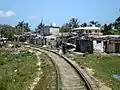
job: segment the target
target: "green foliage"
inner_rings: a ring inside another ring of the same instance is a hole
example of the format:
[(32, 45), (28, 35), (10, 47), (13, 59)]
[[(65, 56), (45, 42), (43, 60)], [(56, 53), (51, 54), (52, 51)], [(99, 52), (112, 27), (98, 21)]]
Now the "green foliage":
[(0, 76), (0, 90), (26, 90), (26, 89), (31, 83), (33, 81), (37, 74), (35, 73), (38, 71), (37, 67), (38, 69), (37, 65), (36, 67), (37, 59), (36, 55), (29, 53), (24, 53), (22, 52), (18, 54), (14, 54), (7, 52), (3, 52), (5, 53), (0, 53), (0, 73), (1, 71)]
[(37, 27), (37, 29), (42, 29), (44, 26), (43, 21), (42, 19), (40, 23)]
[(69, 32), (71, 28), (69, 24), (67, 23), (60, 28), (60, 32)]
[(18, 26), (13, 27), (9, 25), (3, 24), (5, 25), (1, 25), (0, 23), (0, 31), (1, 37), (9, 38), (7, 39), (11, 41), (12, 41), (14, 37), (14, 35), (21, 35), (25, 32), (30, 31), (30, 28), (28, 27), (30, 27), (28, 23), (24, 23), (24, 21), (20, 22), (16, 25)]
[(81, 27), (87, 27), (87, 23), (83, 23), (82, 25), (81, 23)]
[(91, 24), (88, 26), (96, 25), (94, 26), (101, 27), (101, 23), (100, 25), (98, 21), (90, 21), (89, 23)]
[(61, 27), (60, 32), (71, 32), (71, 29), (79, 27), (79, 23), (78, 19), (75, 18), (71, 18), (68, 23), (66, 23)]
[(13, 27), (9, 25), (0, 25), (0, 31), (1, 37), (4, 37), (10, 39), (8, 40), (12, 40), (14, 35), (14, 27)]
[(30, 27), (29, 23), (26, 23), (24, 21), (18, 22), (18, 24), (14, 27), (19, 30), (20, 34), (22, 33), (23, 34), (25, 32), (29, 32), (30, 31)]
[(103, 80), (107, 85), (112, 87), (112, 90), (119, 90), (120, 86), (120, 81), (113, 78), (112, 75), (113, 74), (120, 74), (120, 70), (119, 65), (120, 67), (120, 56), (112, 56), (114, 55), (109, 56), (105, 56), (98, 54), (90, 54), (83, 57), (82, 55), (76, 55), (76, 54), (73, 56), (70, 57), (74, 59), (72, 60), (75, 60), (78, 64), (79, 62), (80, 66), (83, 66), (91, 68), (95, 70), (95, 76), (98, 78)]
[(56, 86), (57, 88), (56, 78), (57, 78), (56, 74), (57, 76), (56, 71), (52, 62), (51, 63), (51, 59), (46, 55), (42, 53), (40, 56), (41, 58), (41, 66), (42, 74), (40, 78), (41, 78), (38, 83), (33, 90), (57, 90)]
[(107, 25), (108, 24), (104, 24), (103, 28), (105, 29), (102, 31), (104, 35), (111, 35), (109, 34), (113, 35), (117, 34), (120, 35), (120, 17), (119, 17), (114, 21), (116, 22), (111, 23)]

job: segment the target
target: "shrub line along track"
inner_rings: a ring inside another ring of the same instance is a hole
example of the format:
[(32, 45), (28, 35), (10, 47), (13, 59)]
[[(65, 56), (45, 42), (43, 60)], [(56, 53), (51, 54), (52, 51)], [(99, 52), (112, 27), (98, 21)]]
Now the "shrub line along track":
[(64, 56), (63, 55), (59, 55), (59, 54), (51, 50), (40, 48), (31, 47), (31, 49), (33, 49), (44, 53), (51, 58), (52, 62), (54, 65), (56, 69), (57, 77), (57, 90), (98, 90), (98, 89), (94, 83), (90, 78), (84, 71), (85, 70), (83, 70), (77, 66), (78, 65), (74, 63), (70, 60)]

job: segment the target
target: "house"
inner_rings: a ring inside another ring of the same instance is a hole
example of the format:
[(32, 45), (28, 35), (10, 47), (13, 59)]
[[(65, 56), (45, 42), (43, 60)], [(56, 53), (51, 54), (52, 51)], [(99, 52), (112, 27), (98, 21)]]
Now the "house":
[(120, 53), (120, 35), (104, 35), (106, 36), (101, 37), (105, 39), (104, 43), (105, 47), (105, 52), (108, 53)]
[(45, 26), (44, 28), (40, 29), (39, 28), (36, 32), (41, 35), (43, 35), (43, 32), (45, 36), (52, 35), (59, 35), (59, 29), (61, 28), (54, 26)]
[(37, 35), (35, 38), (35, 42), (33, 43), (40, 45), (45, 45), (46, 43), (46, 38), (44, 38), (40, 35)]
[(75, 50), (79, 50), (81, 53), (81, 51), (84, 52), (104, 52), (105, 51), (104, 48), (104, 41), (101, 36), (97, 35), (84, 35), (86, 36), (79, 37), (77, 41), (76, 40), (76, 45), (77, 49)]
[(86, 27), (81, 27), (72, 29), (73, 32), (77, 32), (81, 34), (90, 34), (97, 35), (95, 34), (99, 35), (102, 35), (101, 30), (103, 30), (99, 27), (93, 26), (88, 26)]
[(98, 34), (94, 35), (87, 35), (87, 38), (91, 39), (93, 43), (93, 52), (104, 52), (104, 41), (102, 37), (100, 36), (102, 35), (96, 35)]
[(104, 52), (104, 41), (100, 39), (101, 40), (97, 39), (99, 40), (95, 39), (97, 40), (93, 40), (93, 51), (96, 52)]
[(59, 36), (53, 35), (49, 35), (51, 36), (45, 36), (46, 41), (46, 45), (50, 45), (52, 49), (53, 48), (54, 49), (58, 47), (60, 45), (58, 45), (60, 40)]
[(83, 39), (80, 39), (76, 40), (76, 50), (77, 52), (81, 52), (86, 53), (84, 52), (93, 53), (93, 44), (92, 40)]

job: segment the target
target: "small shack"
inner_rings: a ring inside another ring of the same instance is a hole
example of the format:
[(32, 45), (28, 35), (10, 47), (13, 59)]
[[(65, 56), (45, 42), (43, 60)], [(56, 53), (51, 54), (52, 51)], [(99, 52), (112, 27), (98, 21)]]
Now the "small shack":
[(104, 40), (105, 52), (108, 53), (120, 53), (120, 35), (107, 35), (102, 37), (106, 40)]
[(92, 40), (82, 39), (78, 39), (76, 42), (76, 50), (77, 52), (81, 52), (86, 53), (84, 52), (93, 53), (93, 41)]

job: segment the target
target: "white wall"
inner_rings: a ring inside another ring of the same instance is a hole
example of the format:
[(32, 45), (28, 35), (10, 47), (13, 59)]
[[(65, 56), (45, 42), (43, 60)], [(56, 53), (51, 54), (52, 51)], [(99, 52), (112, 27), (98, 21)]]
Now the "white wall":
[[(52, 36), (46, 36), (46, 42), (48, 46), (48, 42), (49, 43), (53, 46), (56, 46), (56, 37)], [(53, 41), (53, 39), (54, 39), (54, 40)]]
[(50, 34), (55, 35), (59, 35), (59, 28), (52, 28), (51, 26), (50, 30)]
[(101, 43), (97, 43), (97, 41), (95, 40), (93, 40), (93, 48), (95, 52), (104, 52), (104, 44), (102, 40)]

